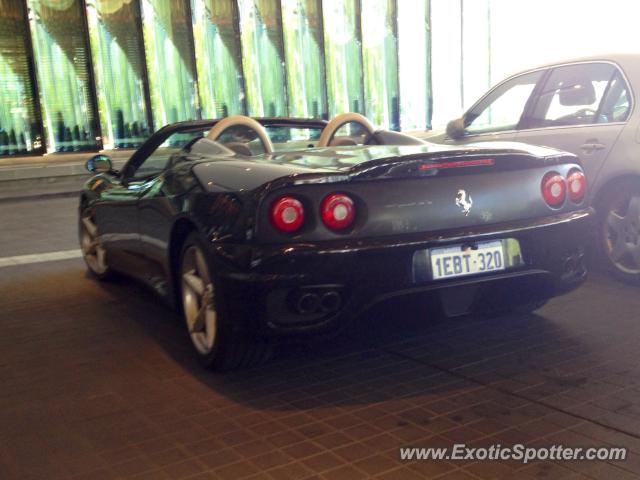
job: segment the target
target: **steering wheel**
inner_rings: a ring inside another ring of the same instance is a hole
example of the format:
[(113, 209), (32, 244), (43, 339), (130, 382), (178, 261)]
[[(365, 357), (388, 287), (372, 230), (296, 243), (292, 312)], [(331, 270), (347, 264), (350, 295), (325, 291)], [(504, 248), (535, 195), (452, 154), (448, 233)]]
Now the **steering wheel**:
[(264, 127), (258, 122), (252, 118), (241, 115), (233, 115), (225, 118), (216, 123), (212, 129), (208, 133), (206, 138), (215, 141), (227, 130), (232, 127), (239, 126), (248, 128), (254, 131), (262, 144), (266, 154), (271, 154), (274, 150), (273, 145)]
[(367, 118), (360, 114), (352, 112), (346, 112), (348, 113), (343, 113), (336, 116), (326, 125), (321, 134), (317, 144), (318, 147), (326, 147), (330, 145), (335, 135), (340, 128), (346, 124), (354, 122), (360, 124), (367, 132), (367, 140), (375, 133), (375, 128)]

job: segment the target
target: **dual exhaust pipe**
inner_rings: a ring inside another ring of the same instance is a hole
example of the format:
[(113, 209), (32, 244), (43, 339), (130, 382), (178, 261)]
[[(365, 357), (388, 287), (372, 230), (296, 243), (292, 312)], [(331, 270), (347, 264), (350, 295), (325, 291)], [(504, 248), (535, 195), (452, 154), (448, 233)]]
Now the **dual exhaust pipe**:
[(586, 273), (586, 269), (584, 259), (585, 254), (581, 249), (565, 258), (563, 265), (563, 277), (583, 277)]
[(342, 304), (342, 295), (337, 291), (331, 290), (319, 291), (302, 291), (296, 298), (294, 304), (294, 308), (296, 312), (302, 315), (307, 315), (315, 313), (332, 313), (338, 311)]

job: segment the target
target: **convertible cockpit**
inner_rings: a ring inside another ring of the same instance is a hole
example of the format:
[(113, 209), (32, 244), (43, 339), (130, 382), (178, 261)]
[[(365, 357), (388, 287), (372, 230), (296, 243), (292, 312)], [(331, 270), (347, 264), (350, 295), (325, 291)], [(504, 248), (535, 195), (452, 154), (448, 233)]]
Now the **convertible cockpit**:
[(349, 112), (338, 115), (325, 125), (291, 126), (280, 124), (276, 119), (272, 121), (266, 120), (259, 121), (242, 115), (237, 115), (225, 118), (217, 122), (206, 135), (207, 139), (217, 142), (239, 155), (246, 156), (260, 155), (283, 151), (302, 150), (319, 147), (361, 146), (368, 145), (404, 145), (423, 144), (421, 140), (399, 133), (376, 129), (367, 118), (357, 113)]

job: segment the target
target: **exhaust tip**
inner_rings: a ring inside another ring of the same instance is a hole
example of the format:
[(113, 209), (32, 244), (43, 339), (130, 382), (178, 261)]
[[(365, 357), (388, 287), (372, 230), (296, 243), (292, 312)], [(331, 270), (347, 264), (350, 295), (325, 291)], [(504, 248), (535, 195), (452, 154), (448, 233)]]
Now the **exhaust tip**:
[(314, 313), (318, 308), (320, 304), (320, 299), (317, 294), (313, 293), (303, 293), (298, 299), (296, 303), (296, 308), (299, 313), (304, 314)]
[(341, 297), (339, 293), (335, 291), (330, 291), (323, 294), (320, 303), (321, 307), (324, 312), (332, 312), (336, 311), (340, 308), (341, 304)]

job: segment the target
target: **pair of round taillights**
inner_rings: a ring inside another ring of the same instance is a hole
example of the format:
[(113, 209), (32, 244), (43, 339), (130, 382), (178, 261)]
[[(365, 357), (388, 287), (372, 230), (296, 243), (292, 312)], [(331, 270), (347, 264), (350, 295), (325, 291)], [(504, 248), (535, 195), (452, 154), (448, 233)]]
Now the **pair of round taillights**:
[(574, 203), (581, 203), (586, 195), (587, 187), (587, 181), (583, 172), (578, 169), (571, 169), (565, 179), (560, 173), (554, 172), (547, 173), (543, 178), (541, 187), (543, 196), (546, 203), (553, 208), (558, 208), (565, 203), (567, 196)]
[[(331, 230), (338, 231), (346, 229), (352, 225), (355, 218), (355, 205), (353, 200), (349, 196), (339, 193), (333, 193), (326, 196), (322, 201), (320, 207), (320, 217), (324, 225)], [(277, 199), (271, 204), (270, 217), (272, 225), (279, 231), (287, 233), (292, 233), (298, 231), (304, 223), (305, 215), (303, 204), (296, 198), (289, 196), (284, 196)]]

